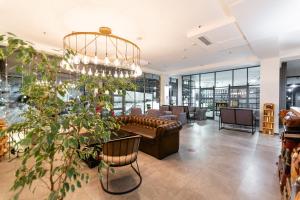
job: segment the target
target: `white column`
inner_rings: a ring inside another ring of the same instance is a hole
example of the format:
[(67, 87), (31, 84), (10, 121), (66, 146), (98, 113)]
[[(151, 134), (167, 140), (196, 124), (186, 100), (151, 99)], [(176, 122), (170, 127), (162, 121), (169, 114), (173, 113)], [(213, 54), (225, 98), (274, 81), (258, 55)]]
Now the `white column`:
[(274, 122), (275, 120), (274, 129), (275, 133), (279, 133), (279, 120), (278, 116), (279, 110), (279, 98), (280, 76), (280, 60), (277, 56), (273, 58), (269, 58), (263, 59), (261, 60), (260, 71), (260, 131), (262, 131), (263, 111), (263, 104), (266, 103), (274, 103), (275, 105), (275, 115)]
[(169, 82), (169, 76), (167, 75), (160, 75), (160, 105), (169, 105), (169, 86), (168, 88)]
[(182, 76), (178, 76), (177, 79), (178, 77), (178, 105), (182, 105)]

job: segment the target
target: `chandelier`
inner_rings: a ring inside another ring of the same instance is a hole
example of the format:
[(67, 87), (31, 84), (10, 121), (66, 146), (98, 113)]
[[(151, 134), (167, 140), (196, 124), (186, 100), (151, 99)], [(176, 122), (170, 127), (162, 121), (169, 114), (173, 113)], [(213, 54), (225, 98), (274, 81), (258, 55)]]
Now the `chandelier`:
[(73, 32), (67, 35), (63, 39), (63, 48), (64, 52), (71, 52), (75, 53), (68, 60), (68, 62), (62, 61), (61, 67), (70, 72), (104, 77), (108, 76), (112, 76), (116, 78), (123, 78), (136, 77), (142, 75), (142, 72), (140, 64), (140, 48), (134, 43), (128, 40), (112, 34), (111, 29), (107, 27), (100, 27), (98, 32)]

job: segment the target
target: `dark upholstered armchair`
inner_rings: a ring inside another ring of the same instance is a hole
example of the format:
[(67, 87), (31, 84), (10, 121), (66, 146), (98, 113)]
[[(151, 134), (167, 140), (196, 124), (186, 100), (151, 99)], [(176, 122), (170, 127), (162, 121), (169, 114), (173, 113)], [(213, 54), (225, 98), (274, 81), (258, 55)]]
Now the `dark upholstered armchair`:
[[(105, 192), (112, 194), (124, 194), (132, 191), (136, 189), (141, 185), (142, 179), (137, 161), (138, 150), (141, 137), (141, 136), (137, 135), (135, 136), (127, 137), (110, 141), (106, 143), (103, 145), (101, 159), (108, 164), (107, 171), (107, 182), (106, 187), (104, 186), (103, 179), (100, 180), (101, 184), (101, 186)], [(130, 164), (132, 168), (138, 176), (139, 180), (138, 184), (131, 188), (124, 191), (120, 191), (116, 192), (109, 190), (109, 174), (110, 170), (108, 170), (112, 167), (120, 167), (125, 166)], [(135, 161), (137, 168), (134, 167), (133, 164)]]
[(130, 115), (142, 115), (142, 109), (140, 108), (131, 108), (130, 113)]

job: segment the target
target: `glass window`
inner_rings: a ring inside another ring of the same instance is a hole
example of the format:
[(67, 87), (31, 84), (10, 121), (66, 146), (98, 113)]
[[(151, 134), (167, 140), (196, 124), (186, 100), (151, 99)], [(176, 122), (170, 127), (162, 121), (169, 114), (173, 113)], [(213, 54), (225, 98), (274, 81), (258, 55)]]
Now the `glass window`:
[(232, 70), (228, 71), (226, 71), (216, 72), (216, 87), (222, 87), (230, 85), (232, 85)]
[(199, 107), (200, 105), (199, 106), (200, 100), (200, 96), (199, 92), (200, 92), (199, 88), (195, 89), (192, 89), (191, 100), (191, 106)]
[(197, 75), (192, 75), (191, 78), (191, 87), (194, 88), (199, 88), (200, 87), (199, 74)]
[(169, 90), (169, 104), (172, 105), (177, 105), (178, 103), (178, 79), (176, 78), (171, 77), (169, 81), (169, 85), (170, 89)]
[(288, 86), (292, 85), (296, 85), (300, 84), (300, 77), (287, 77), (287, 84)]
[(214, 77), (215, 79), (214, 74), (215, 73), (204, 73), (206, 74), (201, 74), (201, 87), (204, 88), (213, 87), (215, 82)]
[(140, 108), (141, 108), (143, 114), (144, 112), (144, 92), (136, 92), (135, 95), (136, 99), (135, 100), (135, 107)]
[(260, 84), (260, 67), (250, 67), (252, 68), (248, 68), (248, 81), (249, 85), (256, 85)]
[(159, 107), (159, 91), (160, 90), (156, 89), (160, 87), (160, 77), (157, 75), (146, 73), (145, 74), (145, 111), (147, 111), (149, 109), (158, 109)]
[(135, 99), (135, 92), (133, 91), (126, 91), (125, 100), (125, 114), (129, 114), (132, 107), (134, 107)]
[(234, 86), (247, 85), (247, 68), (242, 68), (244, 69), (240, 69), (234, 70), (234, 82), (233, 84)]
[(183, 105), (187, 106), (190, 105), (191, 97), (191, 90), (190, 92), (191, 86), (191, 76), (183, 76), (182, 79), (182, 101)]

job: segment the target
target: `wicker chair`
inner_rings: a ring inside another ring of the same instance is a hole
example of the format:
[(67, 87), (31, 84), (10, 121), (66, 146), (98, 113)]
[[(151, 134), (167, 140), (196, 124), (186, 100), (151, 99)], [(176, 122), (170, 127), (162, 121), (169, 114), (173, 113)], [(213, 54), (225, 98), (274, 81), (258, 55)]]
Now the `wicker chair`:
[(7, 140), (8, 142), (8, 136), (2, 136), (4, 137), (0, 137), (0, 160), (8, 151), (8, 145)]
[[(135, 136), (127, 137), (123, 138), (109, 141), (103, 145), (103, 149), (102, 153), (101, 158), (104, 161), (109, 165), (107, 168), (107, 181), (106, 188), (104, 185), (102, 177), (100, 180), (102, 189), (106, 192), (112, 194), (123, 194), (128, 193), (136, 189), (141, 185), (142, 179), (137, 161), (138, 150), (141, 137), (142, 136)], [(114, 192), (114, 191), (109, 190), (109, 168), (112, 167), (120, 167), (125, 166), (130, 164), (134, 171), (138, 176), (139, 177), (139, 181), (137, 185), (125, 191)], [(136, 162), (137, 168), (137, 170), (133, 165), (134, 162)]]

